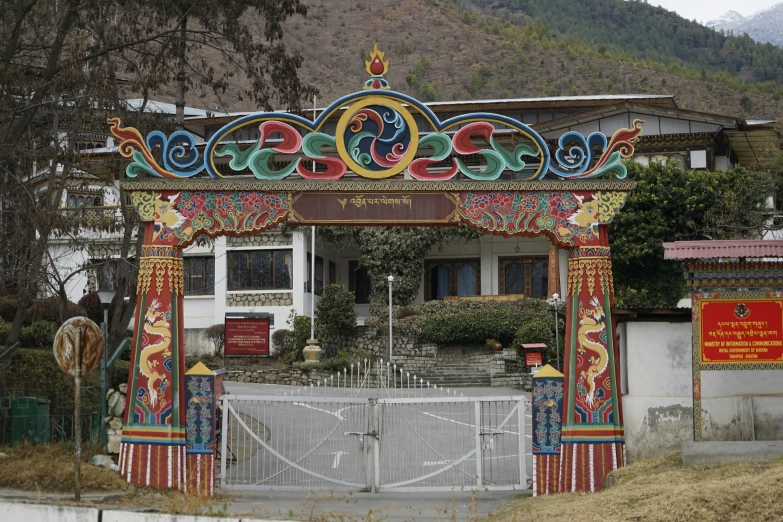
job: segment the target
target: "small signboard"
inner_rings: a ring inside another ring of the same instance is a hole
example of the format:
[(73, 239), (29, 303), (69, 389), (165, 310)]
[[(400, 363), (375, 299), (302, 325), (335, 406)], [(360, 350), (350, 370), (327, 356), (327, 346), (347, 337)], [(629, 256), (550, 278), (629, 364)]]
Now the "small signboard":
[(729, 363), (750, 365), (762, 363), (776, 363), (783, 362), (783, 299), (754, 299), (699, 299), (700, 331), (700, 362), (704, 365)]
[(270, 314), (262, 313), (227, 313), (225, 319), (225, 355), (229, 357), (234, 356), (248, 357), (257, 356), (269, 357), (270, 349), (270, 328), (272, 321)]
[(541, 352), (525, 352), (525, 362), (526, 366), (531, 367), (538, 366), (542, 366), (542, 356)]

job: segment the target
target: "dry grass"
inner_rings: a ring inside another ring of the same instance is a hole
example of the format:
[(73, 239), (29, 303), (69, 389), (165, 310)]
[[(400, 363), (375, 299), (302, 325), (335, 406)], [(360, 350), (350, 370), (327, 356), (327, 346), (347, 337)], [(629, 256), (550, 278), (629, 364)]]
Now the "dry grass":
[[(4, 488), (57, 493), (73, 493), (75, 480), (74, 469), (74, 448), (72, 444), (34, 445), (23, 444), (18, 446), (3, 448), (2, 452), (9, 455), (0, 460), (0, 488)], [(81, 491), (85, 493), (92, 492), (123, 491), (128, 490), (128, 485), (116, 472), (89, 464), (90, 457), (100, 453), (100, 448), (95, 445), (83, 445), (82, 450), (81, 483)]]
[(783, 460), (768, 463), (719, 465), (697, 468), (682, 467), (679, 451), (663, 456), (642, 461), (614, 473), (617, 484), (599, 493), (586, 495), (564, 494), (544, 497), (520, 499), (505, 507), (491, 518), (492, 522), (520, 522), (530, 520), (569, 520), (573, 519), (611, 521), (754, 521), (781, 520), (783, 516)]

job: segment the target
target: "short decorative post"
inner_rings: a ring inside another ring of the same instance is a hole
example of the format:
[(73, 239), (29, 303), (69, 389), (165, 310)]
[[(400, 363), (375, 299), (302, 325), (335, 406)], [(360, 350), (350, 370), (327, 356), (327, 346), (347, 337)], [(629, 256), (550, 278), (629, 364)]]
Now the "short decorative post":
[(200, 362), (185, 374), (185, 442), (187, 463), (186, 468), (186, 488), (189, 493), (205, 496), (211, 496), (214, 492), (215, 462), (216, 398), (215, 373)]
[[(565, 386), (564, 423), (562, 435), (562, 480), (559, 485), (560, 492), (588, 492), (602, 490), (607, 474), (624, 465), (625, 457), (624, 430), (622, 420), (621, 398), (618, 386), (619, 374), (611, 309), (613, 304), (613, 282), (609, 246), (583, 246), (572, 249), (569, 261), (567, 301), (567, 325), (564, 364)], [(600, 225), (600, 236), (605, 239), (608, 234), (606, 225)]]
[(545, 365), (532, 377), (532, 409), (533, 417), (532, 444), (533, 466), (533, 496), (553, 494), (559, 491), (562, 421), (564, 390), (564, 375), (549, 365)]
[[(137, 287), (137, 307), (131, 355), (132, 367), (128, 381), (128, 391), (119, 462), (122, 476), (131, 484), (155, 487), (184, 489), (185, 471), (185, 437), (183, 404), (184, 388), (183, 380), (184, 368), (184, 330), (182, 320), (183, 294), (183, 272), (182, 249), (178, 247), (151, 245), (142, 246)], [(152, 235), (151, 223), (146, 223), (145, 234), (148, 238)]]

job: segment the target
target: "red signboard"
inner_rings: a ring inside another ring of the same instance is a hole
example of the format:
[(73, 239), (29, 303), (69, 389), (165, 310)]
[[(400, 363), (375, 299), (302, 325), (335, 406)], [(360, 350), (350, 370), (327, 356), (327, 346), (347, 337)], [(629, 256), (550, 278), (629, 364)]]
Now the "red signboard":
[(703, 299), (699, 301), (700, 341), (700, 356), (702, 364), (729, 363), (751, 364), (760, 363), (783, 362), (783, 299)]
[(242, 317), (240, 318), (226, 318), (225, 323), (225, 356), (269, 356), (269, 341), (270, 321), (268, 317)]
[(525, 360), (526, 366), (530, 367), (535, 366), (542, 366), (542, 356), (541, 352), (526, 352), (525, 355)]

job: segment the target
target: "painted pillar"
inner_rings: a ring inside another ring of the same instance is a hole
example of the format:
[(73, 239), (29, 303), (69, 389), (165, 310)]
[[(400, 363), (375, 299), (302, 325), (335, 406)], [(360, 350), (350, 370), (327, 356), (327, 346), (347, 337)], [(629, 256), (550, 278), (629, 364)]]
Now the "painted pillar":
[(533, 496), (553, 494), (559, 491), (560, 475), (562, 420), (564, 392), (564, 375), (549, 365), (545, 365), (532, 377), (532, 405), (533, 421), (532, 445), (533, 467)]
[(145, 223), (145, 244), (142, 248), (137, 287), (137, 304), (131, 356), (133, 363), (128, 382), (128, 391), (119, 462), (122, 476), (131, 484), (164, 488), (183, 489), (185, 474), (185, 438), (183, 402), (184, 347), (180, 340), (184, 339), (183, 316), (183, 274), (182, 251), (180, 247), (152, 245), (152, 223)]
[(185, 487), (188, 492), (203, 496), (211, 496), (214, 492), (215, 464), (216, 394), (215, 373), (200, 362), (185, 374), (185, 404), (186, 450), (187, 470)]
[[(564, 424), (562, 438), (562, 473), (561, 492), (587, 492), (602, 490), (606, 474), (624, 465), (625, 453), (621, 401), (619, 389), (618, 355), (611, 312), (613, 301), (613, 284), (609, 246), (583, 246), (572, 249), (569, 261), (567, 287), (567, 313), (565, 363), (566, 402), (564, 406)], [(600, 235), (605, 242), (607, 235), (606, 225), (600, 225)]]

